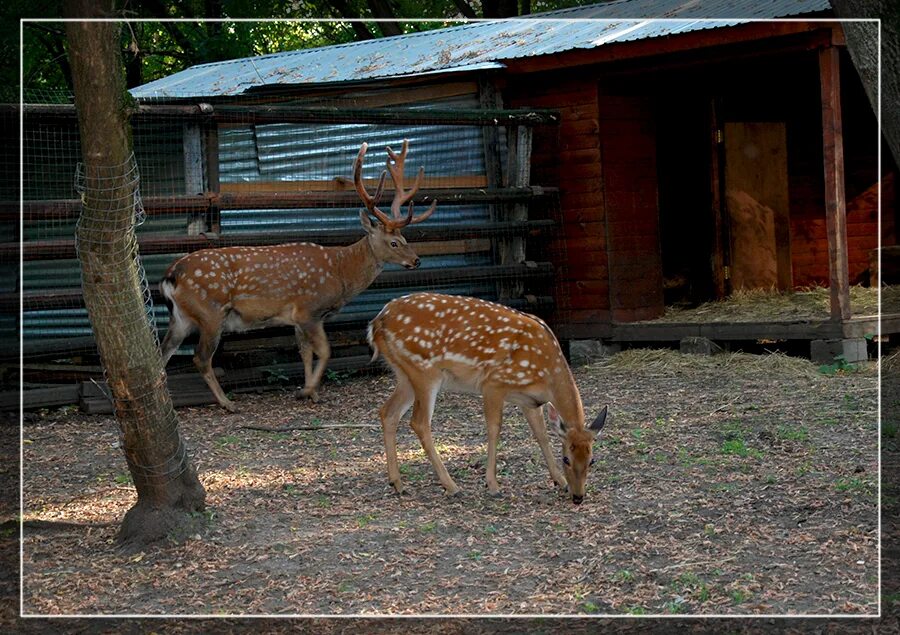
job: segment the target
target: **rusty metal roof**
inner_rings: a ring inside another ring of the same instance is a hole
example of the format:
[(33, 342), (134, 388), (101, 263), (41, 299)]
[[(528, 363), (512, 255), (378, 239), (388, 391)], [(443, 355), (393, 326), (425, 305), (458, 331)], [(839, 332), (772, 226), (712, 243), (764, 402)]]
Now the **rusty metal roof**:
[(546, 55), (574, 49), (589, 49), (612, 43), (675, 35), (692, 31), (733, 26), (752, 20), (794, 17), (830, 11), (829, 0), (617, 0), (610, 2), (538, 14), (531, 17), (497, 21), (472, 21), (453, 27), (325, 47), (291, 51), (255, 57), (199, 65), (133, 89), (132, 94), (138, 98), (175, 98), (233, 96), (250, 90), (285, 85), (303, 85), (359, 81), (382, 78), (496, 68), (502, 68), (504, 60)]

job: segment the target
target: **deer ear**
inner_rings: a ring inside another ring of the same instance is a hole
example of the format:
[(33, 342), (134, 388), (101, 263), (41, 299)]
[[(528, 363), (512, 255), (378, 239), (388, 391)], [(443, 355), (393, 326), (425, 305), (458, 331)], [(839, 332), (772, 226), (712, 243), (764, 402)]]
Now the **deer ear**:
[(595, 419), (588, 428), (595, 436), (599, 435), (600, 431), (604, 426), (606, 422), (608, 411), (608, 405), (605, 405), (601, 411)]
[(552, 430), (557, 436), (564, 437), (566, 436), (566, 425), (562, 418), (553, 404), (548, 402), (547, 407), (547, 414), (550, 424)]
[(371, 220), (368, 214), (365, 210), (360, 210), (360, 219), (362, 226), (366, 232), (366, 233), (371, 234), (376, 230), (374, 225)]

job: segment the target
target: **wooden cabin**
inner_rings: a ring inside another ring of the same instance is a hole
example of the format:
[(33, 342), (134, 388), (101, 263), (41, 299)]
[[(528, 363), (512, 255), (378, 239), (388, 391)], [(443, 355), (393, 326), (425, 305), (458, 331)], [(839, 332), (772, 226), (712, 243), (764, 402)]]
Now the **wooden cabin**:
[[(834, 353), (848, 353), (847, 341), (864, 357), (865, 337), (878, 333), (878, 316), (856, 314), (849, 300), (850, 284), (877, 284), (878, 248), (897, 245), (897, 168), (887, 153), (878, 158), (879, 130), (827, 0), (735, 2), (730, 15), (710, 16), (702, 1), (623, 0), (504, 22), (481, 22), (390, 38), (200, 65), (133, 90), (140, 107), (133, 124), (147, 220), (139, 231), (142, 258), (151, 283), (174, 257), (200, 247), (309, 240), (344, 245), (357, 237), (356, 201), (344, 178), (362, 140), (372, 148), (408, 137), (428, 176), (417, 200), (439, 197), (439, 213), (407, 235), (424, 257), (421, 271), (389, 271), (328, 324), (336, 344), (348, 350), (344, 366), (337, 350), (335, 369), (366, 363), (361, 328), (390, 297), (421, 288), (477, 295), (544, 315), (563, 340), (599, 339), (617, 342), (676, 342), (688, 336), (741, 341), (782, 339), (837, 343)], [(71, 190), (77, 160), (77, 139), (60, 148), (76, 131), (71, 107), (25, 106), (24, 146), (39, 148), (25, 163), (23, 315), (25, 361), (54, 359), (91, 350), (90, 328), (80, 301), (73, 240), (66, 233), (77, 216), (77, 198)], [(830, 287), (830, 315), (818, 320), (766, 320), (680, 324), (654, 322), (672, 305), (690, 306), (753, 288), (802, 289), (814, 284)], [(292, 334), (267, 331), (225, 340), (223, 354), (248, 355), (238, 367), (270, 365), (277, 373), (298, 373)], [(260, 351), (275, 347), (293, 359), (290, 372)], [(900, 332), (900, 315), (884, 315), (881, 334)], [(12, 260), (19, 243), (0, 244), (0, 256)], [(166, 311), (158, 302), (152, 309), (163, 329)], [(374, 185), (380, 166), (370, 165), (364, 175)], [(266, 381), (265, 373), (248, 371), (245, 381)], [(40, 363), (33, 380), (48, 378), (47, 364)]]

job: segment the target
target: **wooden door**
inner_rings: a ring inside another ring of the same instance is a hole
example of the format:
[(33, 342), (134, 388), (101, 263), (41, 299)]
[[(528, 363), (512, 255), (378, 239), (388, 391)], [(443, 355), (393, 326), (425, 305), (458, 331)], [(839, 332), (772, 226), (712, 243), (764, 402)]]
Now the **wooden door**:
[(731, 289), (776, 288), (782, 290), (790, 289), (792, 285), (789, 221), (786, 130), (784, 122), (731, 122), (724, 125), (725, 179), (725, 197), (730, 239), (730, 271)]

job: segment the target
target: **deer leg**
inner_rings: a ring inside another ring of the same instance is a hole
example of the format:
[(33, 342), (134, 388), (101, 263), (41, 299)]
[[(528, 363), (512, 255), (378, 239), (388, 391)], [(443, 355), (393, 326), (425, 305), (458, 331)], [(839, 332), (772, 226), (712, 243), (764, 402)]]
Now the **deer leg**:
[(456, 495), (460, 490), (449, 474), (444, 465), (434, 446), (431, 429), (431, 421), (436, 399), (440, 386), (439, 382), (434, 382), (420, 390), (415, 391), (416, 396), (411, 419), (411, 427), (418, 437), (422, 446), (428, 457), (438, 478), (448, 495)]
[(493, 392), (483, 394), (483, 409), (487, 428), (488, 446), (488, 452), (486, 474), (489, 492), (493, 495), (499, 494), (499, 486), (496, 475), (497, 451), (502, 419), (502, 412), (504, 400), (502, 396)]
[(300, 393), (300, 397), (308, 397), (314, 402), (318, 402), (318, 395), (317, 390), (320, 384), (328, 361), (330, 357), (330, 347), (322, 323), (318, 322), (307, 331), (314, 353), (318, 358), (316, 362), (315, 367), (310, 375), (306, 377), (304, 387)]
[(386, 459), (389, 481), (399, 494), (403, 494), (405, 490), (401, 482), (397, 454), (397, 431), (400, 420), (413, 403), (415, 395), (411, 385), (405, 375), (398, 372), (397, 377), (398, 382), (393, 392), (380, 410), (380, 415), (385, 446)]
[(549, 442), (546, 426), (541, 408), (532, 408), (520, 407), (527, 420), (533, 435), (539, 445), (551, 477), (556, 484), (564, 490), (567, 490), (567, 483), (564, 475), (559, 468), (551, 449)]
[(295, 335), (299, 350), (304, 366), (304, 389), (299, 389), (297, 393), (298, 398), (309, 396), (303, 392), (306, 389), (310, 388), (310, 383), (313, 371), (313, 347), (308, 333), (301, 326), (295, 326)]
[(221, 335), (221, 326), (212, 331), (201, 328), (200, 336), (194, 358), (195, 365), (209, 387), (217, 401), (221, 406), (230, 412), (236, 412), (237, 408), (232, 401), (227, 398), (216, 377), (211, 364), (212, 357), (219, 343)]
[(168, 329), (161, 345), (162, 366), (165, 367), (172, 356), (187, 336), (191, 333), (193, 326), (181, 313), (175, 304), (170, 315), (170, 320)]

